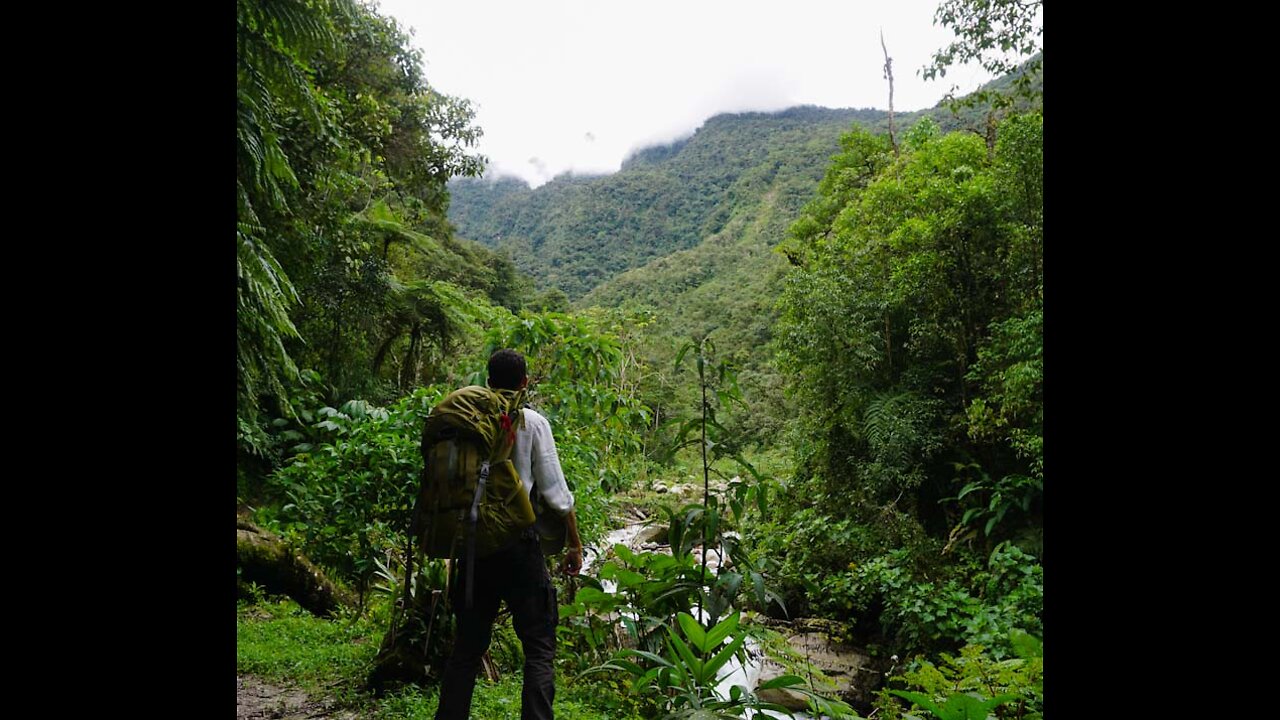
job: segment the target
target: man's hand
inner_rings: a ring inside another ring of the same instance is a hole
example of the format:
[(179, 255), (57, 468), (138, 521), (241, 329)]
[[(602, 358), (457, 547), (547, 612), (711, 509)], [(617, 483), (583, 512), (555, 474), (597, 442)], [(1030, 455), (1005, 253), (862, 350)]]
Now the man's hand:
[(561, 562), (560, 571), (571, 576), (578, 574), (581, 569), (583, 560), (583, 551), (582, 542), (578, 530), (575, 510), (571, 509), (564, 517), (568, 537), (565, 559)]
[(566, 549), (565, 556), (560, 565), (560, 571), (568, 575), (577, 575), (582, 567), (582, 546), (571, 546)]

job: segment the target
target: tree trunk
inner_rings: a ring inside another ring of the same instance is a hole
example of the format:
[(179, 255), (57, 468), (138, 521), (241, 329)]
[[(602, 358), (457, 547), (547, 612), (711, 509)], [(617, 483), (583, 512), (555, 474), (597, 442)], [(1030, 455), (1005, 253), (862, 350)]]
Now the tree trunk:
[(894, 90), (893, 91), (892, 61), (888, 54), (883, 35), (882, 27), (880, 33), (880, 38), (885, 58), (885, 63), (883, 67), (884, 77), (889, 81), (889, 110), (888, 114), (889, 124), (889, 132), (892, 148), (895, 154), (895, 158), (899, 156), (899, 151), (894, 124), (893, 96)]
[(264, 587), (267, 592), (288, 595), (313, 614), (332, 617), (341, 607), (352, 605), (352, 598), (340, 589), (303, 555), (290, 549), (281, 539), (243, 518), (237, 522), (237, 560), (243, 582), (252, 582)]

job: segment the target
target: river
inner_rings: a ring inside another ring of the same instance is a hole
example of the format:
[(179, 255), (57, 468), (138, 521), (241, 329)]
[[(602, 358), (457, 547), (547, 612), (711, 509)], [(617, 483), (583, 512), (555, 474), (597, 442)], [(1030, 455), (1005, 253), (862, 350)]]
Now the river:
[[(753, 692), (759, 682), (763, 664), (766, 658), (755, 639), (748, 637), (744, 645), (748, 661), (744, 665), (737, 656), (729, 660), (717, 675), (717, 693), (724, 698), (728, 698), (733, 685), (740, 685)], [(637, 552), (644, 552), (639, 548), (633, 547), (634, 540), (647, 525), (644, 521), (625, 525), (608, 533), (598, 549), (589, 547), (584, 555), (582, 573), (587, 573), (601, 555), (606, 554), (616, 545), (621, 544)], [(791, 715), (774, 711), (762, 711), (758, 713), (748, 709), (746, 717), (791, 718), (798, 720), (815, 720), (812, 715), (797, 710)], [(616, 583), (610, 580), (600, 580), (603, 591), (610, 594), (616, 592)], [(704, 622), (697, 608), (691, 608), (690, 613)], [(718, 567), (714, 569), (709, 565), (708, 569), (714, 572)], [(730, 642), (735, 638), (729, 637)]]

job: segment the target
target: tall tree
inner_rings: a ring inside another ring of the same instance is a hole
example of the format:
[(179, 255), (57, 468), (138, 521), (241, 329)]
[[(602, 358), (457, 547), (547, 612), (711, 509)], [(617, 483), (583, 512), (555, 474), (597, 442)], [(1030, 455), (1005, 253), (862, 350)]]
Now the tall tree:
[(286, 116), (297, 115), (316, 133), (323, 132), (326, 111), (309, 76), (309, 62), (322, 52), (337, 52), (340, 48), (330, 15), (352, 9), (344, 0), (240, 0), (237, 4), (237, 238), (238, 303), (237, 364), (241, 407), (255, 405), (260, 391), (286, 399), (285, 385), (298, 379), (297, 367), (284, 342), (300, 337), (287, 311), (298, 299), (297, 291), (272, 250), (271, 220), (291, 212), (286, 192), (298, 188), (298, 181), (281, 141), (281, 126)]
[(446, 217), (449, 177), (478, 175), (486, 160), (470, 151), (480, 136), (469, 102), (437, 93), (422, 76), (421, 57), (394, 21), (378, 15), (372, 4), (350, 0), (237, 0), (238, 83), (237, 162), (238, 224), (238, 422), (242, 449), (260, 456), (268, 445), (263, 422), (273, 415), (291, 415), (294, 396), (309, 383), (332, 403), (357, 395), (384, 399), (419, 381), (401, 362), (382, 362), (391, 355), (419, 368), (423, 339), (440, 338), (456, 329), (439, 314), (417, 317), (404, 333), (396, 330), (414, 305), (404, 290), (436, 279), (488, 291), (499, 261), (482, 249), (466, 250), (453, 241)]
[(958, 100), (953, 96), (957, 88), (953, 86), (946, 99), (954, 105), (994, 105), (1000, 107), (1011, 105), (1016, 97), (1036, 95), (1042, 68), (1042, 0), (943, 0), (935, 13), (935, 22), (951, 29), (956, 33), (956, 39), (935, 53), (931, 62), (920, 71), (925, 79), (943, 78), (952, 65), (976, 62), (995, 77), (1013, 73), (1011, 90), (987, 87)]
[[(957, 133), (940, 135), (932, 121), (923, 121), (906, 134), (902, 158), (892, 159), (886, 139), (852, 132), (812, 202), (782, 248), (795, 264), (787, 280), (778, 334), (782, 360), (805, 411), (804, 430), (817, 441), (806, 444), (808, 472), (836, 502), (831, 512), (863, 514), (868, 522), (883, 512), (897, 513), (940, 538), (960, 520), (957, 505), (938, 505), (942, 497), (955, 496), (970, 479), (954, 467), (975, 465), (991, 478), (1039, 478), (1039, 335), (1042, 241), (1038, 152), (1041, 123), (1038, 115), (1006, 119), (994, 161), (978, 137)], [(1019, 512), (1004, 511), (990, 530), (1013, 534), (1030, 505)]]

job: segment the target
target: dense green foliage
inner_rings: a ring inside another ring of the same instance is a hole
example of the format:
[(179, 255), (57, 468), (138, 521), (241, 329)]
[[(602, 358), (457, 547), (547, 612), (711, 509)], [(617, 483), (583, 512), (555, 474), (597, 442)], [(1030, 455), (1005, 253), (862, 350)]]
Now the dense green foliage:
[(886, 720), (897, 720), (904, 717), (903, 709), (891, 696), (904, 698), (940, 720), (966, 720), (973, 717), (987, 718), (990, 711), (1001, 720), (1041, 720), (1043, 716), (1043, 655), (1041, 643), (1035, 636), (1014, 631), (1009, 641), (1018, 656), (1002, 660), (994, 660), (981, 645), (965, 645), (956, 656), (942, 652), (939, 664), (925, 660), (915, 669), (893, 678), (893, 684), (903, 684), (916, 690), (891, 689), (883, 692), (877, 706)]
[[(689, 338), (712, 334), (723, 356), (737, 367), (747, 405), (725, 420), (749, 442), (761, 443), (777, 436), (796, 409), (783, 395), (784, 375), (773, 365), (769, 349), (778, 315), (775, 304), (788, 263), (773, 250), (813, 194), (851, 121), (871, 130), (887, 129), (887, 113), (870, 110), (830, 110), (802, 106), (778, 113), (721, 114), (710, 119), (688, 139), (639, 151), (614, 175), (593, 178), (562, 176), (534, 190), (517, 179), (453, 180), (449, 217), (463, 235), (509, 249), (551, 294), (566, 289), (577, 307), (620, 307), (652, 318), (635, 342), (637, 356), (651, 369), (640, 381), (640, 393), (661, 419), (669, 408), (694, 402), (688, 385), (675, 383), (668, 370), (676, 348)], [(930, 110), (896, 115), (900, 124), (926, 115), (943, 128), (989, 134), (991, 116), (976, 108), (961, 108), (958, 115), (942, 105)], [(663, 209), (673, 202), (698, 211), (672, 216)], [(986, 86), (998, 92), (1013, 80), (1002, 77)]]
[(475, 320), (485, 330), (479, 351), (457, 365), (450, 381), (418, 389), (383, 408), (360, 400), (303, 412), (316, 422), (304, 434), (295, 430), (281, 435), (295, 442), (289, 449), (290, 461), (270, 478), (268, 488), (284, 502), (279, 509), (264, 508), (258, 515), (267, 525), (307, 547), (310, 556), (343, 578), (366, 586), (379, 563), (398, 564), (423, 461), (418, 448), (424, 420), (432, 407), (457, 385), (485, 382), (485, 360), (493, 349), (512, 346), (527, 355), (531, 380), (529, 402), (552, 421), (560, 459), (571, 489), (576, 493), (580, 532), (588, 542), (608, 530), (605, 495), (630, 484), (637, 469), (630, 461), (640, 453), (640, 433), (647, 423), (647, 412), (624, 387), (625, 357), (616, 339), (607, 332), (611, 318), (573, 317), (556, 314), (515, 316), (502, 307), (487, 306)]
[[(491, 179), (458, 178), (448, 184), (452, 197), (448, 215), (460, 235), (509, 252), (518, 266), (532, 275), (541, 289), (559, 288), (574, 300), (632, 269), (648, 267), (650, 271), (598, 292), (580, 305), (616, 306), (622, 299), (641, 298), (665, 289), (677, 295), (728, 275), (740, 280), (762, 268), (751, 264), (751, 272), (723, 267), (722, 250), (704, 256), (681, 254), (712, 240), (722, 248), (753, 252), (776, 243), (809, 196), (851, 122), (871, 131), (887, 130), (887, 112), (870, 109), (832, 109), (804, 105), (777, 112), (724, 113), (710, 118), (689, 137), (669, 144), (643, 148), (627, 159), (617, 173), (603, 176), (562, 175), (535, 189), (510, 176)], [(927, 110), (895, 114), (900, 125), (929, 115), (944, 129), (986, 132), (987, 115), (975, 106), (954, 111), (942, 104)], [(989, 82), (983, 89), (1006, 94), (1021, 74)], [(1030, 76), (1031, 91), (1040, 90), (1039, 76)], [(1039, 101), (1023, 99), (1019, 107), (1026, 108)], [(674, 259), (694, 260), (690, 267)], [(728, 227), (738, 217), (738, 228)]]
[(508, 261), (477, 245), (453, 240), (445, 217), (448, 201), (446, 182), (453, 175), (477, 175), (484, 159), (467, 152), (479, 137), (468, 102), (439, 94), (422, 77), (420, 57), (394, 22), (350, 0), (240, 0), (237, 6), (238, 388), (238, 432), (243, 494), (256, 494), (255, 481), (282, 460), (279, 418), (296, 419), (298, 409), (314, 409), (318, 397), (333, 405), (355, 396), (381, 402), (436, 377), (452, 356), (473, 297), (508, 304), (528, 286)]
[(902, 156), (894, 159), (884, 138), (855, 130), (783, 247), (796, 264), (786, 281), (778, 330), (780, 358), (804, 413), (798, 427), (799, 472), (784, 502), (793, 513), (788, 523), (758, 530), (766, 547), (785, 557), (790, 597), (850, 619), (876, 618), (894, 640), (916, 650), (979, 641), (997, 647), (1012, 627), (1039, 633), (1040, 574), (1033, 556), (1039, 553), (1043, 487), (1041, 369), (1042, 270), (1041, 116), (1024, 114), (1004, 121), (994, 155), (973, 135), (941, 133), (926, 119), (909, 131)]

